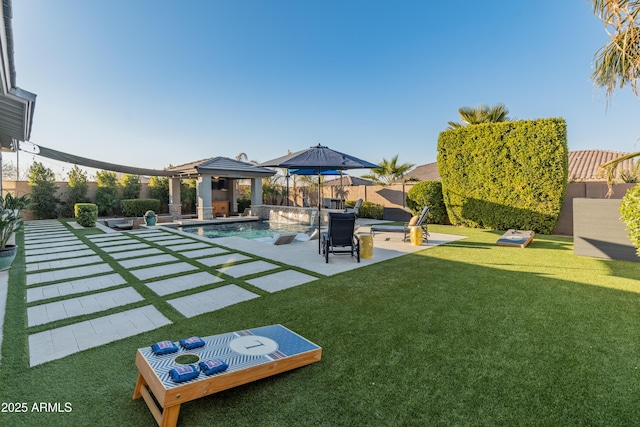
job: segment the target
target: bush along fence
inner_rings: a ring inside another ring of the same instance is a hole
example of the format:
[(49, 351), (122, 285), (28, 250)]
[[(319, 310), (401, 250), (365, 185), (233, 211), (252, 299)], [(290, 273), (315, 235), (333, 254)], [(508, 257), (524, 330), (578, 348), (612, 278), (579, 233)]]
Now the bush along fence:
[(128, 217), (142, 217), (148, 211), (161, 212), (161, 204), (160, 200), (154, 199), (126, 199), (121, 201), (121, 209), (123, 216)]

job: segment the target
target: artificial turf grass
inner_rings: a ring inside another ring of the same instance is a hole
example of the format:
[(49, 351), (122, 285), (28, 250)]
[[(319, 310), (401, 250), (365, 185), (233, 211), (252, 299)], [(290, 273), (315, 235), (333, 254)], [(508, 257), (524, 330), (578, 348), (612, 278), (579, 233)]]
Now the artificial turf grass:
[[(441, 232), (468, 234), (469, 239), (348, 272), (247, 302), (35, 367), (7, 371), (2, 360), (2, 392), (13, 401), (70, 401), (75, 410), (68, 414), (13, 414), (7, 420), (28, 425), (41, 421), (51, 425), (155, 425), (143, 401), (130, 401), (137, 371), (133, 365), (136, 349), (163, 338), (176, 339), (196, 334), (204, 336), (279, 322), (324, 347), (322, 362), (186, 404), (181, 408), (180, 425), (631, 425), (640, 415), (638, 407), (638, 283), (629, 278), (637, 263), (609, 262), (573, 256), (568, 239), (538, 236), (536, 243), (552, 245), (541, 253), (527, 249), (494, 247), (495, 235), (474, 230), (444, 228)], [(561, 265), (566, 265), (568, 272), (563, 278)], [(581, 278), (588, 278), (590, 285), (581, 284)], [(625, 274), (611, 275), (614, 270)]]

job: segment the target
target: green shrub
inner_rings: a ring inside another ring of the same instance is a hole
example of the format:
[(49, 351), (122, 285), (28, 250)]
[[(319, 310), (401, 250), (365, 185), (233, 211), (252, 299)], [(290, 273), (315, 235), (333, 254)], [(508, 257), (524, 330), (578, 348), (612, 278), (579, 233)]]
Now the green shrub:
[(545, 234), (552, 233), (560, 213), (566, 189), (568, 170), (568, 152), (566, 134), (566, 123), (562, 118), (473, 125), (440, 133), (438, 141), (438, 167), (442, 181), (443, 195), (449, 219), (453, 224), (504, 230), (511, 228), (531, 230)]
[(76, 165), (67, 173), (68, 184), (67, 198), (61, 209), (61, 213), (64, 218), (70, 218), (75, 216), (75, 205), (78, 203), (88, 203), (89, 201), (86, 196), (88, 191), (88, 180), (87, 173)]
[(640, 257), (640, 185), (636, 185), (627, 191), (621, 202), (620, 211), (622, 215), (621, 219), (626, 225), (629, 232), (629, 237), (633, 245), (638, 249), (637, 253)]
[(442, 183), (438, 181), (424, 181), (413, 185), (407, 193), (406, 200), (407, 205), (414, 215), (420, 215), (425, 206), (429, 206), (429, 212), (427, 218), (428, 223), (443, 224), (447, 221), (447, 215), (442, 192)]
[(139, 198), (142, 187), (140, 180), (138, 175), (126, 174), (121, 177), (120, 182), (121, 187), (122, 185), (122, 199), (135, 199)]
[(379, 219), (383, 219), (384, 206), (382, 205), (366, 201), (363, 202), (359, 210), (358, 217), (363, 218)]
[(238, 207), (238, 212), (243, 213), (246, 208), (250, 208), (251, 204), (251, 199), (249, 198), (239, 198), (237, 199)]
[(160, 200), (154, 199), (129, 199), (121, 201), (121, 206), (122, 214), (126, 217), (140, 217), (144, 215), (146, 211), (152, 210), (150, 211), (160, 212), (161, 206)]
[(78, 224), (84, 227), (95, 227), (98, 215), (98, 208), (96, 204), (88, 203), (76, 203), (74, 206), (74, 215), (76, 219)]
[(150, 178), (148, 186), (149, 190), (150, 198), (157, 199), (161, 201), (162, 208), (164, 213), (165, 206), (168, 211), (169, 197), (169, 177), (154, 177), (156, 176)]
[(29, 184), (31, 187), (31, 202), (30, 209), (37, 218), (42, 219), (53, 219), (58, 217), (58, 205), (59, 201), (56, 196), (58, 188), (55, 184), (55, 174), (51, 169), (46, 167), (41, 162), (34, 162), (29, 169)]
[(100, 214), (101, 213), (112, 215), (114, 214), (119, 202), (118, 195), (118, 186), (116, 173), (102, 170), (96, 173), (97, 188), (96, 191), (96, 203), (98, 206)]

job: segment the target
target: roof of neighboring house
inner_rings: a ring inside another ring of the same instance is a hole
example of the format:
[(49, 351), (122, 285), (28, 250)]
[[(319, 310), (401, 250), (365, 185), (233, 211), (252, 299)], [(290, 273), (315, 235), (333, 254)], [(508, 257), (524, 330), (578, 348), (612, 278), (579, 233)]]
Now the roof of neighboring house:
[[(597, 178), (599, 166), (603, 164), (629, 153), (606, 150), (577, 150), (568, 152), (569, 168), (568, 181), (591, 181), (596, 180), (601, 181), (606, 178)], [(634, 168), (634, 162), (632, 158), (621, 163), (617, 170), (619, 171)]]
[(358, 186), (362, 185), (369, 186), (375, 184), (370, 180), (358, 177), (351, 176), (347, 175), (343, 175), (342, 178), (335, 178), (324, 182), (323, 185), (328, 186)]
[(418, 166), (404, 175), (404, 180), (423, 181), (440, 181), (440, 175), (439, 175), (437, 162), (427, 164)]

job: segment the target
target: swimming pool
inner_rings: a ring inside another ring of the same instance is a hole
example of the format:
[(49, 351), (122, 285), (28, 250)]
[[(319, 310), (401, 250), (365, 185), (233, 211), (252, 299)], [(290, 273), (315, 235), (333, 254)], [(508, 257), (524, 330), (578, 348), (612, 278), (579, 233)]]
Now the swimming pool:
[(182, 227), (182, 231), (195, 234), (209, 238), (214, 238), (235, 236), (249, 239), (271, 237), (278, 233), (292, 232), (310, 234), (318, 227), (303, 224), (291, 223), (273, 223), (266, 220), (259, 220), (257, 221), (252, 221), (236, 222), (198, 226), (188, 226)]

